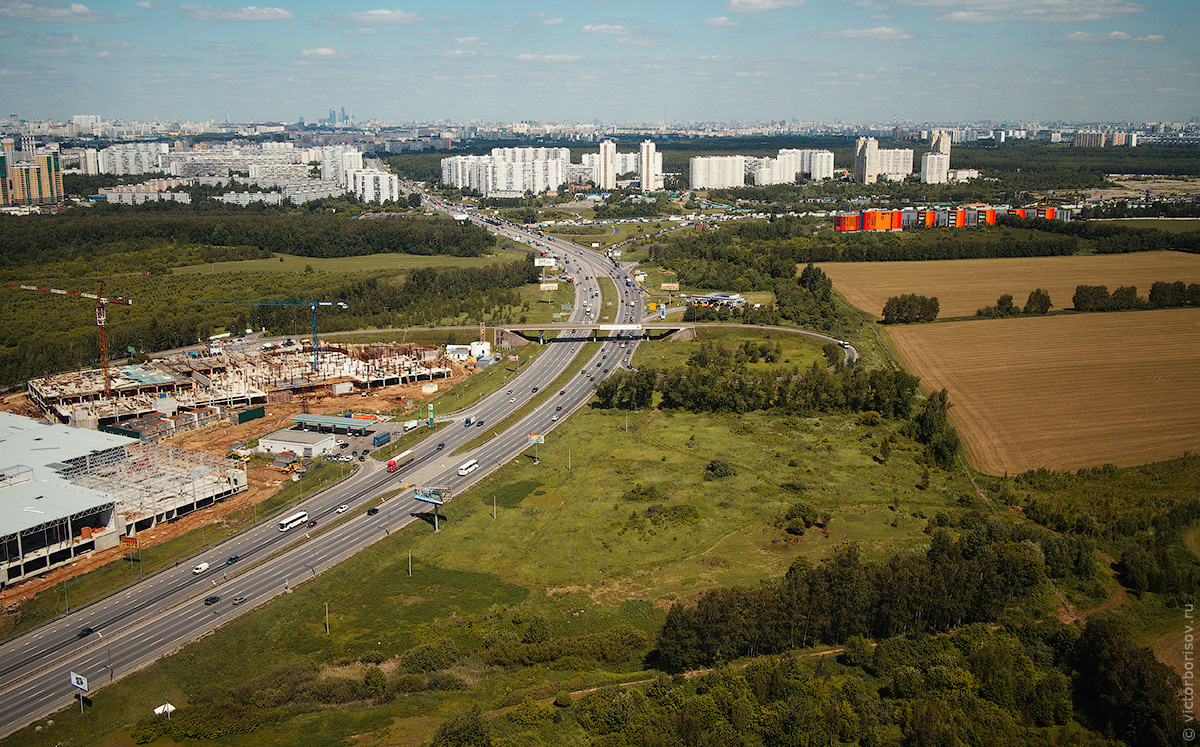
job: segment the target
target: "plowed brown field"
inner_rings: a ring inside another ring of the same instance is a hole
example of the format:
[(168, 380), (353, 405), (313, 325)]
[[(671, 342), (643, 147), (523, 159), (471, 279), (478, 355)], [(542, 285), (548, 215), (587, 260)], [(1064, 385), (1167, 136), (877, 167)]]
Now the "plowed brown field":
[(1156, 281), (1200, 282), (1200, 255), (1175, 252), (1143, 252), (1121, 255), (1101, 255), (904, 262), (824, 263), (820, 266), (832, 280), (837, 290), (853, 305), (878, 317), (888, 297), (909, 293), (938, 297), (941, 318), (973, 315), (978, 308), (995, 304), (1001, 294), (1010, 293), (1017, 304), (1023, 306), (1030, 292), (1040, 287), (1049, 291), (1055, 309), (1070, 308), (1077, 284), (1107, 285), (1110, 291), (1121, 285), (1135, 285), (1143, 298), (1148, 294), (1151, 284)]
[(970, 464), (986, 473), (1018, 472), (1040, 467), (1064, 470), (1113, 463), (1119, 466), (1136, 465), (1200, 451), (1200, 309), (1168, 310), (971, 321), (892, 327), (885, 329), (905, 366), (930, 390), (944, 388), (950, 392), (953, 420), (964, 437)]

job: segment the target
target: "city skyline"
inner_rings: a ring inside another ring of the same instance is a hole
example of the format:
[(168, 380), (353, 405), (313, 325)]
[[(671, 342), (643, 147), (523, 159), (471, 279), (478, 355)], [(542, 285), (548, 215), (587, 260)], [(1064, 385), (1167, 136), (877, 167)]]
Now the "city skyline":
[(702, 121), (771, 119), (908, 121), (969, 120), (1184, 121), (1196, 116), (1200, 93), (1195, 14), (1186, 0), (1165, 0), (1155, 5), (1118, 0), (808, 0), (714, 0), (703, 2), (551, 2), (511, 10), (474, 0), (392, 7), (338, 5), (336, 14), (313, 2), (289, 2), (279, 7), (172, 4), (161, 0), (79, 3), (0, 0), (0, 92), (10, 113), (29, 119), (68, 119), (75, 114), (98, 114), (106, 118), (265, 121), (315, 120), (343, 107), (359, 121), (504, 120)]

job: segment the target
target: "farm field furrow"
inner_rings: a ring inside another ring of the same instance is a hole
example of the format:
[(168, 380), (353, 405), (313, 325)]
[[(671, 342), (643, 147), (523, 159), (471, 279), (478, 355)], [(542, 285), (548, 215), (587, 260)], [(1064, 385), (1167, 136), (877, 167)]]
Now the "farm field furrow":
[(1122, 285), (1136, 285), (1140, 296), (1145, 297), (1154, 281), (1200, 282), (1200, 255), (1177, 252), (1144, 252), (1120, 255), (1086, 255), (1051, 257), (979, 259), (902, 262), (823, 263), (819, 266), (832, 280), (836, 289), (854, 306), (878, 316), (889, 297), (909, 293), (938, 297), (941, 318), (971, 316), (981, 307), (993, 305), (1001, 294), (1011, 293), (1016, 304), (1023, 306), (1030, 292), (1040, 287), (1048, 290), (1055, 310), (1070, 308), (1077, 284), (1107, 285), (1110, 291)]
[(990, 474), (1014, 473), (1040, 467), (1067, 470), (1112, 463), (1121, 466), (1137, 465), (1200, 450), (1200, 311), (1193, 309), (1169, 310), (972, 321), (889, 327), (886, 331), (905, 366), (920, 378), (925, 390), (948, 389), (953, 420), (963, 435), (971, 466)]

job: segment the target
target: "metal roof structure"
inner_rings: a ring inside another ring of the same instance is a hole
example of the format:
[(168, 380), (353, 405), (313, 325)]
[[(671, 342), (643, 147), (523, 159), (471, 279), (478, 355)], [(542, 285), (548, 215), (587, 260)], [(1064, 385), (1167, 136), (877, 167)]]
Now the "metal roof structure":
[(290, 421), (302, 424), (338, 428), (344, 428), (356, 430), (368, 430), (378, 426), (377, 421), (369, 420), (362, 418), (309, 414), (300, 414), (292, 417)]
[(13, 414), (0, 412), (0, 480), (0, 537), (31, 529), (46, 523), (77, 515), (114, 503), (114, 497), (106, 492), (75, 485), (62, 476), (61, 471), (67, 470), (70, 464), (134, 443), (136, 439), (90, 430), (61, 425), (52, 425)]
[(260, 443), (263, 441), (270, 441), (279, 443), (294, 444), (314, 445), (327, 440), (334, 436), (330, 433), (314, 433), (314, 432), (284, 429), (260, 438)]

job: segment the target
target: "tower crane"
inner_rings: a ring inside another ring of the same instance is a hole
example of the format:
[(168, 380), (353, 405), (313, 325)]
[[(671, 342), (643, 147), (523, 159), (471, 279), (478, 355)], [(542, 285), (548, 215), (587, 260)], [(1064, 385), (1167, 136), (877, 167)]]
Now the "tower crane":
[(349, 309), (348, 304), (344, 302), (316, 301), (308, 300), (268, 300), (246, 301), (222, 300), (218, 301), (197, 301), (198, 304), (223, 305), (266, 305), (289, 306), (310, 306), (312, 327), (313, 359), (312, 368), (315, 374), (319, 369), (319, 349), (316, 316), (316, 307), (331, 307), (343, 309)]
[(103, 279), (96, 294), (87, 293), (13, 283), (5, 284), (10, 287), (49, 293), (92, 299), (96, 300), (96, 319), (99, 331), (100, 358), (106, 398), (111, 398), (111, 384), (109, 376), (106, 323), (106, 306), (110, 304), (127, 305), (132, 305), (132, 299), (123, 297), (103, 297)]

